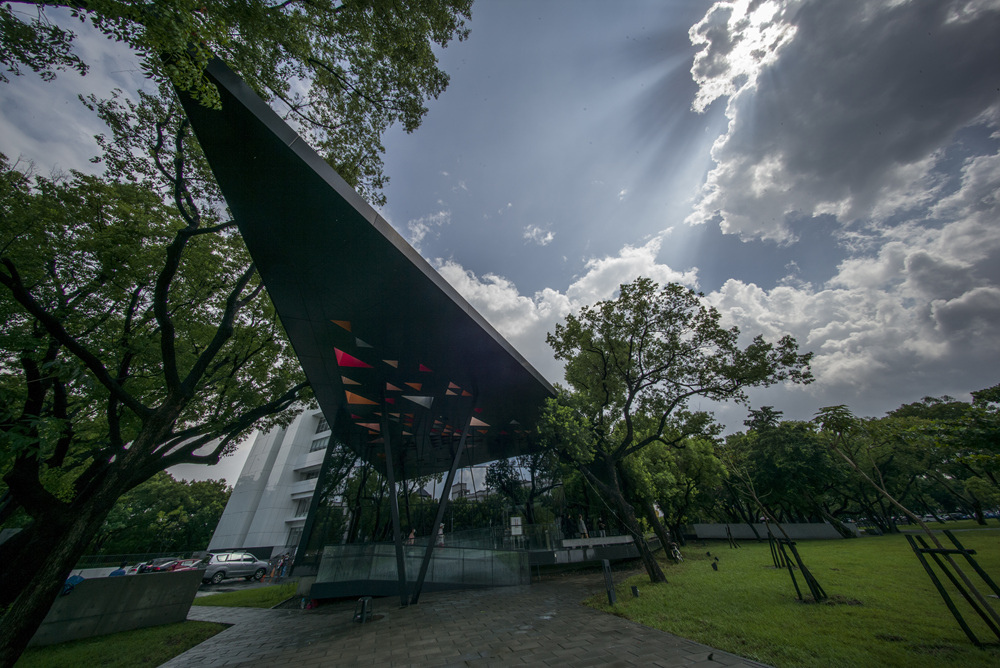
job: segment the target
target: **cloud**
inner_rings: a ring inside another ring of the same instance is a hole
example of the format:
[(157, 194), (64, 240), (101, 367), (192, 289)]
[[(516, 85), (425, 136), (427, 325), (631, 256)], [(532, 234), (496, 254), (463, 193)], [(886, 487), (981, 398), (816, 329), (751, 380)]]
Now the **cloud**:
[(407, 226), (409, 233), (409, 241), (412, 246), (419, 250), (420, 243), (430, 234), (437, 234), (436, 229), (451, 223), (451, 211), (443, 209), (431, 214), (415, 219), (408, 221)]
[(532, 242), (540, 246), (546, 246), (554, 240), (555, 236), (553, 232), (545, 230), (533, 225), (529, 225), (525, 227), (522, 235), (524, 239)]
[[(789, 266), (790, 278), (771, 288), (732, 278), (704, 298), (721, 312), (724, 324), (739, 326), (745, 343), (757, 333), (772, 341), (788, 333), (795, 337), (803, 351), (813, 351), (816, 382), (811, 386), (754, 391), (754, 405), (771, 404), (785, 411), (787, 419), (807, 419), (823, 405), (847, 404), (861, 415), (879, 415), (919, 396), (949, 394), (956, 396), (997, 383), (994, 359), (1000, 342), (1000, 238), (994, 222), (1000, 218), (1000, 171), (992, 159), (978, 158), (967, 160), (954, 193), (937, 204), (934, 218), (865, 232), (855, 252), (839, 264), (833, 277), (819, 285), (793, 280), (797, 267)], [(619, 284), (640, 276), (697, 287), (697, 269), (682, 273), (656, 260), (670, 229), (637, 245), (626, 245), (614, 254), (591, 258), (565, 289), (546, 288), (531, 295), (522, 295), (512, 280), (493, 274), (478, 276), (454, 261), (436, 261), (441, 273), (550, 380), (561, 381), (562, 369), (543, 340), (556, 324), (583, 306), (613, 297)], [(699, 407), (713, 411), (733, 429), (740, 428), (745, 409), (700, 402)]]
[(844, 224), (860, 220), (883, 223), (895, 215), (917, 216), (944, 194), (948, 153), (957, 132), (976, 125), (996, 125), (1000, 79), (1000, 3), (959, 0), (916, 0), (888, 3), (878, 0), (789, 0), (785, 2), (717, 2), (689, 34), (698, 51), (691, 73), (699, 88), (692, 107), (701, 111), (718, 98), (726, 98), (729, 127), (712, 148), (714, 164), (688, 222), (720, 221), (725, 231), (752, 237), (792, 240), (787, 216), (833, 214)]
[(613, 297), (620, 285), (645, 275), (661, 283), (676, 281), (694, 287), (697, 283), (696, 271), (679, 272), (655, 260), (664, 238), (669, 234), (668, 230), (648, 240), (643, 246), (624, 246), (617, 254), (588, 260), (582, 273), (564, 291), (548, 287), (529, 295), (522, 295), (513, 281), (505, 277), (490, 273), (478, 276), (454, 260), (437, 259), (433, 263), (444, 278), (467, 300), (544, 375), (552, 381), (562, 381), (562, 365), (553, 358), (544, 338), (567, 314), (577, 312), (584, 306)]

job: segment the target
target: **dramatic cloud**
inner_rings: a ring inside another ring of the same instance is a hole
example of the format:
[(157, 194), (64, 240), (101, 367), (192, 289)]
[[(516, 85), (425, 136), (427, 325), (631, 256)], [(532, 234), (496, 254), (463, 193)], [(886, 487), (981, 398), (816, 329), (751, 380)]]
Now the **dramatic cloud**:
[[(692, 106), (699, 111), (720, 97), (727, 97), (728, 131), (713, 145), (714, 166), (689, 222), (719, 220), (727, 232), (784, 240), (792, 237), (787, 216), (835, 215), (844, 225), (858, 220), (879, 222), (929, 206), (947, 187), (946, 162), (957, 132), (978, 125), (996, 126), (1000, 80), (1000, 3), (959, 0), (916, 0), (893, 2), (878, 0), (790, 0), (786, 2), (718, 2), (689, 33), (699, 50), (691, 73), (700, 88)], [(977, 151), (980, 147), (964, 145), (959, 149)]]

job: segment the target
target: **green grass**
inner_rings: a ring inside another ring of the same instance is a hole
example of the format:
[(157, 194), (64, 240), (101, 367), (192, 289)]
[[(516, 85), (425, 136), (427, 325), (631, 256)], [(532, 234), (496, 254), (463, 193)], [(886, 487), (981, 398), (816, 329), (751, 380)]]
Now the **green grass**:
[(254, 588), (238, 591), (222, 593), (199, 597), (194, 600), (193, 605), (198, 606), (254, 607), (259, 608), (270, 608), (290, 598), (295, 595), (297, 584), (293, 583)]
[[(1000, 666), (1000, 642), (963, 600), (958, 606), (980, 641), (991, 644), (985, 649), (974, 648), (955, 621), (903, 536), (897, 535), (850, 540), (802, 541), (796, 544), (804, 562), (832, 600), (822, 604), (798, 602), (788, 571), (774, 569), (767, 543), (741, 542), (742, 549), (729, 549), (726, 542), (709, 542), (706, 547), (686, 546), (684, 563), (664, 566), (668, 584), (652, 585), (645, 575), (632, 577), (616, 587), (618, 604), (610, 609), (603, 594), (585, 602), (593, 607), (733, 653), (782, 668), (800, 666), (937, 666)], [(956, 533), (963, 546), (977, 550), (977, 561), (995, 581), (1000, 581), (1000, 529)], [(992, 593), (969, 568), (965, 568), (984, 595)], [(638, 585), (640, 598), (632, 597), (630, 585)], [(719, 557), (719, 571), (710, 568), (714, 557)], [(800, 586), (808, 596), (799, 571), (795, 571)], [(1000, 610), (1000, 602), (991, 598), (994, 608)]]
[(15, 668), (50, 668), (54, 666), (97, 666), (111, 668), (131, 668), (143, 666), (157, 666), (195, 646), (225, 629), (226, 625), (206, 622), (188, 621), (179, 623), (141, 629), (43, 647), (28, 649), (15, 664)]

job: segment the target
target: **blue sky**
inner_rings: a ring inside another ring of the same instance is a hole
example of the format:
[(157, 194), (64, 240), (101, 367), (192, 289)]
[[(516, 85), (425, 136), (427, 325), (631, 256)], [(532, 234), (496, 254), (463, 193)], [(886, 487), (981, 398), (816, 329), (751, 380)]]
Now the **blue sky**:
[[(692, 285), (747, 335), (791, 335), (815, 355), (816, 383), (806, 388), (782, 387), (754, 393), (754, 405), (772, 404), (791, 418), (807, 419), (822, 406), (845, 403), (860, 415), (876, 415), (927, 395), (960, 395), (998, 382), (996, 326), (1000, 320), (997, 208), (1000, 135), (1000, 2), (833, 2), (799, 2), (485, 2), (475, 5), (470, 39), (444, 50), (441, 60), (452, 81), (415, 134), (392, 133), (386, 141), (390, 185), (384, 215), (551, 380), (562, 379), (543, 338), (567, 312), (612, 295), (617, 285), (642, 274)], [(706, 405), (732, 428), (740, 428), (746, 409)]]
[[(811, 387), (778, 387), (752, 393), (754, 406), (773, 405), (789, 418), (808, 419), (820, 407), (845, 403), (859, 415), (877, 415), (929, 394), (958, 396), (997, 383), (1000, 313), (1000, 39), (1000, 0), (691, 1), (480, 0), (473, 8), (470, 38), (439, 53), (452, 82), (414, 134), (392, 131), (385, 139), (387, 172), (391, 178), (383, 215), (551, 381), (561, 381), (561, 371), (543, 340), (558, 321), (583, 305), (613, 296), (616, 285), (642, 275), (695, 287), (747, 336), (791, 334), (816, 356)], [(99, 124), (75, 101), (75, 92), (135, 86), (136, 61), (103, 40), (80, 41), (93, 70), (85, 79), (65, 74), (49, 85), (24, 76), (5, 86), (0, 101), (0, 150), (50, 168), (86, 167)], [(740, 429), (746, 408), (702, 403), (731, 429)]]

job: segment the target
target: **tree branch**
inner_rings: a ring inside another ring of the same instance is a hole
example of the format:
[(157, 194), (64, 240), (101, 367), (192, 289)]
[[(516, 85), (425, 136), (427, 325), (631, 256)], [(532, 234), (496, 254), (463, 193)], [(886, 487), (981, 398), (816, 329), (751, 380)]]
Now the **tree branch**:
[(42, 307), (26, 289), (14, 264), (6, 257), (0, 261), (10, 274), (0, 273), (0, 283), (7, 287), (19, 303), (42, 324), (46, 331), (64, 347), (79, 358), (103, 386), (131, 410), (141, 417), (150, 415), (150, 409), (126, 392), (109, 373), (99, 359), (65, 330), (57, 318)]

